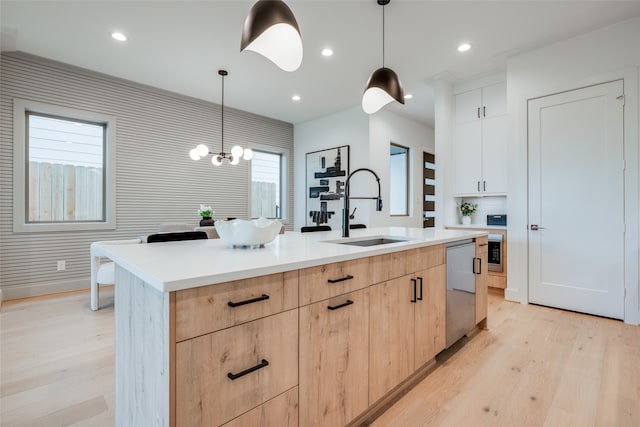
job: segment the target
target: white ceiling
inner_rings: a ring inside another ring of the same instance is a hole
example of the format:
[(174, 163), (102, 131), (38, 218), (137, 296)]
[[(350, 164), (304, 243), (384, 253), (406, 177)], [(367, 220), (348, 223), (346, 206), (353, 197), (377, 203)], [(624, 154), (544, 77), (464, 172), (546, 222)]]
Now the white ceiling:
[[(359, 105), (365, 84), (372, 71), (381, 66), (382, 10), (375, 0), (332, 1), (326, 0), (285, 0), (297, 18), (303, 36), (304, 56), (301, 68), (293, 73), (283, 72), (259, 54), (239, 51), (242, 25), (253, 1), (187, 1), (4, 1), (0, 3), (3, 51), (18, 50), (209, 101), (220, 103), (220, 78), (216, 71), (222, 67), (230, 71), (225, 83), (225, 105), (296, 124)], [(404, 105), (392, 105), (392, 110), (433, 126), (433, 93), (428, 82), (443, 76), (455, 83), (505, 68), (509, 56), (640, 15), (640, 1), (427, 1), (393, 0), (386, 8), (386, 65), (398, 72), (406, 92), (415, 96)], [(125, 44), (111, 40), (110, 33), (116, 29), (130, 37)], [(463, 55), (455, 49), (463, 41), (471, 42), (473, 49)], [(329, 58), (321, 57), (320, 50), (327, 46), (334, 48), (335, 55)], [(303, 100), (295, 104), (290, 99), (293, 94), (299, 94)]]

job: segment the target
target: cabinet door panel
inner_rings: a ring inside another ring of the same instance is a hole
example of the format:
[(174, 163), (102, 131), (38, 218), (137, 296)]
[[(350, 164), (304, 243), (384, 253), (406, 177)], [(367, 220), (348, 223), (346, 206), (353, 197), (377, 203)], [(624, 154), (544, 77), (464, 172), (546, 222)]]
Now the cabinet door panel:
[(476, 324), (487, 318), (487, 309), (488, 287), (487, 279), (488, 263), (487, 265), (488, 257), (488, 236), (481, 237), (476, 238), (476, 258), (480, 258), (479, 266), (480, 270), (480, 274), (476, 274), (475, 285), (476, 283), (476, 305), (475, 309), (476, 315)]
[[(368, 348), (369, 326), (369, 305), (368, 290), (364, 289), (352, 293), (343, 295), (300, 308), (300, 387), (303, 391), (300, 396), (300, 426), (344, 426), (368, 407)], [(337, 308), (349, 301), (353, 303)]]
[(410, 275), (384, 282), (370, 287), (370, 327), (369, 340), (370, 344), (369, 355), (369, 404), (372, 404), (414, 372), (414, 303), (410, 302), (413, 297), (413, 288)]
[(476, 121), (460, 124), (456, 126), (455, 144), (455, 157), (456, 193), (463, 194), (470, 194), (479, 193), (480, 189), (477, 184), (481, 181), (482, 169), (482, 141), (481, 137), (482, 131), (482, 121)]
[(455, 95), (456, 121), (457, 124), (475, 121), (479, 121), (481, 117), (482, 97), (481, 89), (477, 89)]
[(502, 82), (497, 84), (492, 85), (482, 88), (482, 95), (483, 117), (486, 118), (506, 115), (507, 105), (506, 82)]
[(445, 348), (446, 335), (445, 330), (446, 298), (446, 265), (442, 264), (416, 273), (416, 278), (422, 278), (422, 300), (417, 302), (415, 306), (415, 370), (432, 359)]
[(483, 184), (482, 189), (485, 193), (506, 193), (507, 189), (507, 127), (506, 116), (502, 116), (483, 119), (482, 126), (482, 142), (483, 146), (482, 163)]
[[(176, 423), (177, 427), (218, 426), (234, 418), (297, 385), (298, 381), (298, 310), (295, 309), (213, 333), (176, 343)], [(227, 375), (241, 373), (261, 364), (264, 359), (268, 365), (233, 380)]]

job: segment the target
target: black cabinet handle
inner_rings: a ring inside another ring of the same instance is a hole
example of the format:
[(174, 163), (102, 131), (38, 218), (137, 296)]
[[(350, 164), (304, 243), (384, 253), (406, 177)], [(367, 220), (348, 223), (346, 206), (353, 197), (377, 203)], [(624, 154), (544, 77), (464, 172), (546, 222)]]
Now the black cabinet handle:
[(232, 307), (236, 307), (261, 301), (269, 299), (269, 295), (264, 294), (260, 297), (238, 302), (234, 302), (230, 301), (228, 302), (228, 306)]
[(414, 278), (410, 279), (413, 284), (413, 297), (410, 302), (415, 303), (417, 302), (417, 283), (416, 279), (412, 279)]
[(480, 107), (478, 107), (477, 110), (477, 118), (478, 118), (482, 117), (480, 115)]
[(336, 306), (328, 306), (327, 308), (330, 310), (335, 310), (346, 306), (351, 305), (354, 303), (352, 300), (348, 300), (344, 303)]
[(486, 117), (486, 106), (483, 106), (483, 117)]
[(416, 278), (418, 279), (420, 283), (420, 288), (419, 286), (420, 291), (420, 295), (417, 299), (417, 300), (422, 301), (423, 299), (423, 278), (421, 277)]
[(480, 181), (477, 181), (477, 191), (480, 192)]
[(479, 274), (476, 271), (476, 262), (478, 258), (473, 257), (475, 258), (472, 259), (473, 264), (472, 265), (472, 270), (473, 274)]
[[(480, 258), (473, 258), (473, 273), (478, 275), (481, 274), (481, 263), (482, 259)], [(476, 272), (476, 269), (476, 261), (478, 261), (478, 268)]]
[(243, 371), (238, 373), (239, 374), (234, 374), (230, 372), (226, 375), (232, 380), (236, 380), (236, 379), (255, 371), (256, 371), (269, 365), (268, 361), (264, 359), (262, 359), (261, 363), (255, 366)]
[(343, 281), (350, 280), (354, 278), (354, 276), (350, 275), (348, 275), (339, 279), (328, 279), (328, 283), (337, 283)]

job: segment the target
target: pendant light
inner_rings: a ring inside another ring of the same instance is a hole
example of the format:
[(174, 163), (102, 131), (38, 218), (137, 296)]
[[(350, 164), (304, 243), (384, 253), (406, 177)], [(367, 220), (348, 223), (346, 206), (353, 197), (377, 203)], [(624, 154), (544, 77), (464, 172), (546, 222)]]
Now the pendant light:
[(383, 66), (372, 73), (367, 83), (365, 91), (362, 100), (362, 107), (366, 114), (373, 114), (390, 102), (395, 100), (404, 105), (404, 91), (401, 83), (396, 73), (389, 68), (385, 67), (385, 48), (384, 44), (385, 38), (385, 15), (384, 6), (388, 4), (391, 0), (377, 0), (377, 3), (383, 7), (383, 27), (382, 52)]
[(209, 154), (213, 155), (211, 161), (213, 165), (220, 166), (224, 160), (228, 161), (231, 165), (237, 165), (242, 157), (246, 161), (253, 159), (253, 151), (249, 148), (244, 149), (238, 145), (237, 145), (232, 148), (230, 153), (224, 152), (224, 77), (228, 75), (227, 70), (219, 70), (218, 73), (222, 78), (222, 91), (221, 114), (221, 151), (217, 153), (210, 152), (207, 146), (203, 144), (199, 144), (196, 148), (190, 150), (190, 157), (194, 160), (199, 160)]
[(296, 71), (301, 65), (303, 54), (303, 49), (301, 35), (295, 16), (287, 5), (281, 0), (259, 0), (252, 7), (245, 21), (241, 39), (241, 51), (250, 50), (258, 53), (270, 60), (283, 70), (290, 72)]

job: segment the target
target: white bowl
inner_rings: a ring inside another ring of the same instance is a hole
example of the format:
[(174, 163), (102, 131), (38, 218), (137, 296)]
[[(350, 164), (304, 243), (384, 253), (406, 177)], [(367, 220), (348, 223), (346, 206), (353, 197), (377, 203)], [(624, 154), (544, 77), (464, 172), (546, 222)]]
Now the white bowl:
[(232, 220), (228, 221), (222, 220), (216, 220), (215, 225), (217, 233), (224, 242), (235, 247), (261, 247), (265, 244), (273, 241), (280, 231), (282, 226), (280, 220), (269, 220), (264, 218), (253, 220)]

